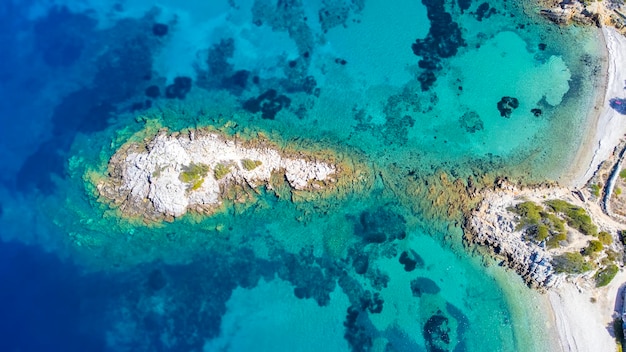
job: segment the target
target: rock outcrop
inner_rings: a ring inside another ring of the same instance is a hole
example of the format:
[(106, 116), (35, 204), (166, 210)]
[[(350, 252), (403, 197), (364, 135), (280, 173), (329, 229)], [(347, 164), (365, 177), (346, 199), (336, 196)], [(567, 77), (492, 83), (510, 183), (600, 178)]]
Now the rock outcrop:
[(293, 191), (312, 192), (322, 191), (337, 183), (339, 176), (345, 171), (341, 164), (330, 160), (322, 160), (312, 152), (298, 151), (285, 151), (263, 138), (248, 141), (227, 137), (221, 133), (204, 129), (192, 130), (182, 133), (171, 133), (164, 129), (141, 143), (128, 143), (121, 147), (109, 161), (108, 176), (96, 185), (101, 197), (118, 206), (124, 216), (142, 218), (147, 221), (170, 220), (183, 215), (190, 210), (210, 215), (227, 199), (234, 201), (244, 193), (253, 194), (261, 184), (272, 190), (272, 179), (278, 175), (281, 181), (289, 185)]
[(503, 264), (516, 271), (523, 279), (529, 287), (541, 290), (547, 289), (554, 286), (558, 281), (551, 262), (552, 257), (550, 253), (540, 246), (528, 242), (523, 239), (523, 232), (515, 230), (517, 223), (515, 214), (506, 210), (506, 204), (514, 201), (515, 188), (507, 184), (501, 184), (502, 189), (498, 192), (488, 194), (467, 220), (466, 227), (466, 238), (470, 243), (477, 244), (489, 249), (495, 256), (503, 260)]
[(623, 2), (614, 0), (597, 1), (593, 2), (578, 0), (539, 0), (538, 3), (542, 8), (539, 12), (542, 16), (559, 25), (567, 25), (571, 24), (595, 26), (610, 26), (615, 28), (623, 34), (626, 34), (626, 16), (624, 16)]

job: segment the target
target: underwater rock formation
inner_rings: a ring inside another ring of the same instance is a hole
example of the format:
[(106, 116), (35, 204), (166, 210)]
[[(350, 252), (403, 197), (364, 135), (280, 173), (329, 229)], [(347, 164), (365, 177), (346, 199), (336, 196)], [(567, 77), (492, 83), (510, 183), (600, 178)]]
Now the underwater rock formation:
[(265, 92), (256, 98), (251, 98), (243, 103), (243, 108), (252, 113), (262, 112), (262, 119), (268, 119), (273, 120), (278, 112), (279, 112), (284, 108), (288, 108), (291, 103), (291, 99), (284, 95), (280, 94), (280, 96), (274, 89), (270, 89)]
[(155, 23), (152, 28), (152, 32), (155, 36), (160, 37), (162, 37), (168, 34), (169, 29), (168, 25), (160, 23)]
[(461, 127), (471, 134), (484, 129), (484, 124), (482, 120), (478, 114), (474, 111), (468, 111), (462, 115), (459, 120)]
[(497, 103), (497, 108), (500, 113), (501, 116), (506, 118), (510, 118), (513, 111), (519, 107), (519, 102), (517, 98), (505, 96)]
[(166, 87), (165, 94), (166, 98), (171, 99), (177, 98), (180, 99), (184, 99), (186, 95), (191, 89), (192, 83), (191, 78), (187, 77), (175, 77), (174, 82)]
[(449, 336), (451, 331), (449, 325), (449, 319), (439, 310), (435, 315), (431, 316), (426, 323), (423, 329), (423, 334), (426, 341), (427, 350), (434, 352), (441, 352), (450, 350), (449, 346), (451, 341)]
[(424, 267), (424, 260), (413, 250), (409, 250), (411, 251), (406, 251), (402, 252), (399, 258), (399, 263), (403, 265), (405, 271), (410, 272), (416, 269), (417, 267), (422, 268)]
[(424, 71), (419, 75), (418, 80), (423, 91), (428, 91), (437, 79), (436, 74), (441, 68), (441, 63), (442, 59), (453, 57), (457, 54), (459, 47), (466, 46), (459, 24), (454, 21), (451, 14), (446, 11), (444, 2), (436, 0), (421, 0), (428, 10), (428, 18), (431, 24), (429, 31), (426, 37), (422, 39), (418, 39), (412, 45), (412, 49), (415, 55), (422, 57), (418, 64)]
[(436, 294), (440, 292), (439, 286), (433, 281), (427, 278), (423, 277), (419, 277), (411, 281), (411, 290), (414, 297), (420, 297), (424, 294)]

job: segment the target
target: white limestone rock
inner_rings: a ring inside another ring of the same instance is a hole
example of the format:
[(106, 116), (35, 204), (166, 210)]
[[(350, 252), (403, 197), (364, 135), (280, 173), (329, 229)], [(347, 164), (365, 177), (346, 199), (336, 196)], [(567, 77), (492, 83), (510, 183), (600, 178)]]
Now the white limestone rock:
[[(290, 186), (296, 190), (310, 190), (322, 187), (325, 182), (334, 182), (338, 171), (336, 165), (304, 156), (300, 157), (288, 156), (262, 142), (256, 145), (227, 138), (215, 132), (191, 132), (187, 134), (171, 134), (162, 131), (143, 147), (138, 147), (121, 150), (112, 158), (110, 168), (118, 171), (111, 174), (112, 178), (119, 177), (115, 182), (118, 186), (116, 195), (115, 187), (100, 184), (98, 188), (104, 196), (130, 206), (122, 207), (134, 215), (151, 213), (152, 217), (178, 217), (184, 214), (191, 208), (198, 207), (202, 209), (219, 206), (224, 187), (234, 184), (246, 184), (253, 188), (268, 183), (273, 172), (283, 172)], [(180, 176), (195, 165), (208, 166), (208, 172), (202, 175), (198, 175), (190, 181)], [(216, 168), (228, 169), (218, 180), (216, 176)], [(255, 163), (255, 167), (248, 170), (244, 165), (244, 160)]]

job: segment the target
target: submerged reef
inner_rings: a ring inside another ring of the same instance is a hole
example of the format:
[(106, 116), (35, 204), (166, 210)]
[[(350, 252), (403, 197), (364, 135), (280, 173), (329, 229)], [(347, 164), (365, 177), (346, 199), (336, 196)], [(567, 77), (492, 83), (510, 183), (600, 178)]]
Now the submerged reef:
[(259, 187), (275, 191), (278, 196), (289, 196), (293, 200), (308, 199), (359, 180), (364, 181), (351, 163), (340, 160), (332, 152), (299, 150), (289, 146), (281, 147), (260, 133), (255, 138), (247, 139), (227, 136), (220, 131), (210, 128), (189, 129), (175, 133), (163, 128), (153, 133), (145, 131), (147, 135), (141, 142), (130, 141), (121, 146), (110, 159), (105, 177), (91, 177), (101, 199), (118, 207), (124, 217), (137, 217), (149, 222), (164, 220), (172, 221), (190, 211), (209, 215), (215, 212), (225, 200), (240, 203), (253, 199)]
[(467, 45), (463, 38), (461, 28), (453, 19), (452, 15), (445, 10), (444, 3), (439, 1), (423, 0), (422, 3), (426, 6), (428, 13), (428, 18), (431, 24), (428, 34), (425, 39), (419, 39), (412, 45), (412, 49), (415, 55), (422, 57), (419, 63), (419, 67), (425, 70), (419, 75), (418, 80), (423, 91), (427, 91), (435, 82), (437, 78), (437, 73), (441, 68), (441, 63), (442, 59), (450, 58), (456, 55), (459, 48)]

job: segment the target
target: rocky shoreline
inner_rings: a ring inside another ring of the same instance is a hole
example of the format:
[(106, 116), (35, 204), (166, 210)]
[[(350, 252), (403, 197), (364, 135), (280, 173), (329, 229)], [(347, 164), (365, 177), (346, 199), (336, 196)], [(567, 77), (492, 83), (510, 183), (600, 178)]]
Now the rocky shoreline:
[(606, 26), (613, 27), (621, 33), (626, 35), (626, 7), (622, 1), (612, 0), (598, 1), (568, 0), (538, 0), (538, 5), (542, 8), (539, 12), (542, 16), (559, 25), (568, 25), (572, 24), (583, 25), (589, 25), (599, 27)]
[[(581, 191), (575, 191), (553, 184), (545, 184), (523, 188), (500, 178), (493, 188), (482, 190), (483, 198), (480, 204), (466, 215), (465, 230), (465, 239), (469, 244), (476, 245), (501, 261), (500, 265), (508, 267), (518, 273), (529, 287), (545, 292), (549, 289), (557, 287), (564, 281), (571, 281), (580, 286), (595, 287), (595, 270), (575, 274), (558, 272), (553, 264), (555, 257), (567, 253), (584, 253), (590, 242), (596, 240), (593, 236), (585, 235), (570, 226), (566, 226), (567, 238), (559, 242), (558, 246), (550, 248), (545, 241), (530, 240), (528, 235), (520, 224), (520, 216), (512, 210), (516, 205), (527, 201), (542, 204), (550, 200), (559, 200), (584, 210), (597, 226), (597, 230), (611, 235), (610, 244), (605, 245), (605, 251), (589, 257), (588, 261), (594, 265), (603, 265), (605, 258), (610, 257), (605, 253), (623, 253), (623, 247), (618, 233), (625, 227), (621, 223), (603, 213), (599, 204), (586, 200)], [(622, 255), (616, 261), (621, 265)]]
[(161, 129), (141, 142), (129, 142), (120, 147), (110, 159), (106, 176), (95, 183), (101, 201), (110, 203), (120, 211), (123, 217), (141, 219), (145, 222), (172, 221), (190, 211), (206, 215), (212, 214), (220, 208), (225, 201), (243, 203), (252, 200), (262, 186), (279, 194), (285, 186), (292, 199), (298, 198), (305, 199), (334, 190), (337, 186), (359, 180), (358, 176), (351, 164), (339, 161), (331, 153), (282, 148), (261, 135), (249, 140), (229, 136), (208, 128), (202, 128), (176, 132)]
[(506, 266), (518, 273), (529, 287), (544, 291), (558, 283), (557, 276), (550, 261), (552, 257), (545, 249), (531, 244), (524, 241), (522, 232), (516, 230), (515, 214), (505, 209), (513, 204), (520, 193), (518, 188), (507, 181), (499, 180), (493, 190), (483, 191), (484, 195), (483, 201), (466, 217), (465, 230), (465, 239), (468, 243), (480, 246), (501, 261), (500, 265)]

